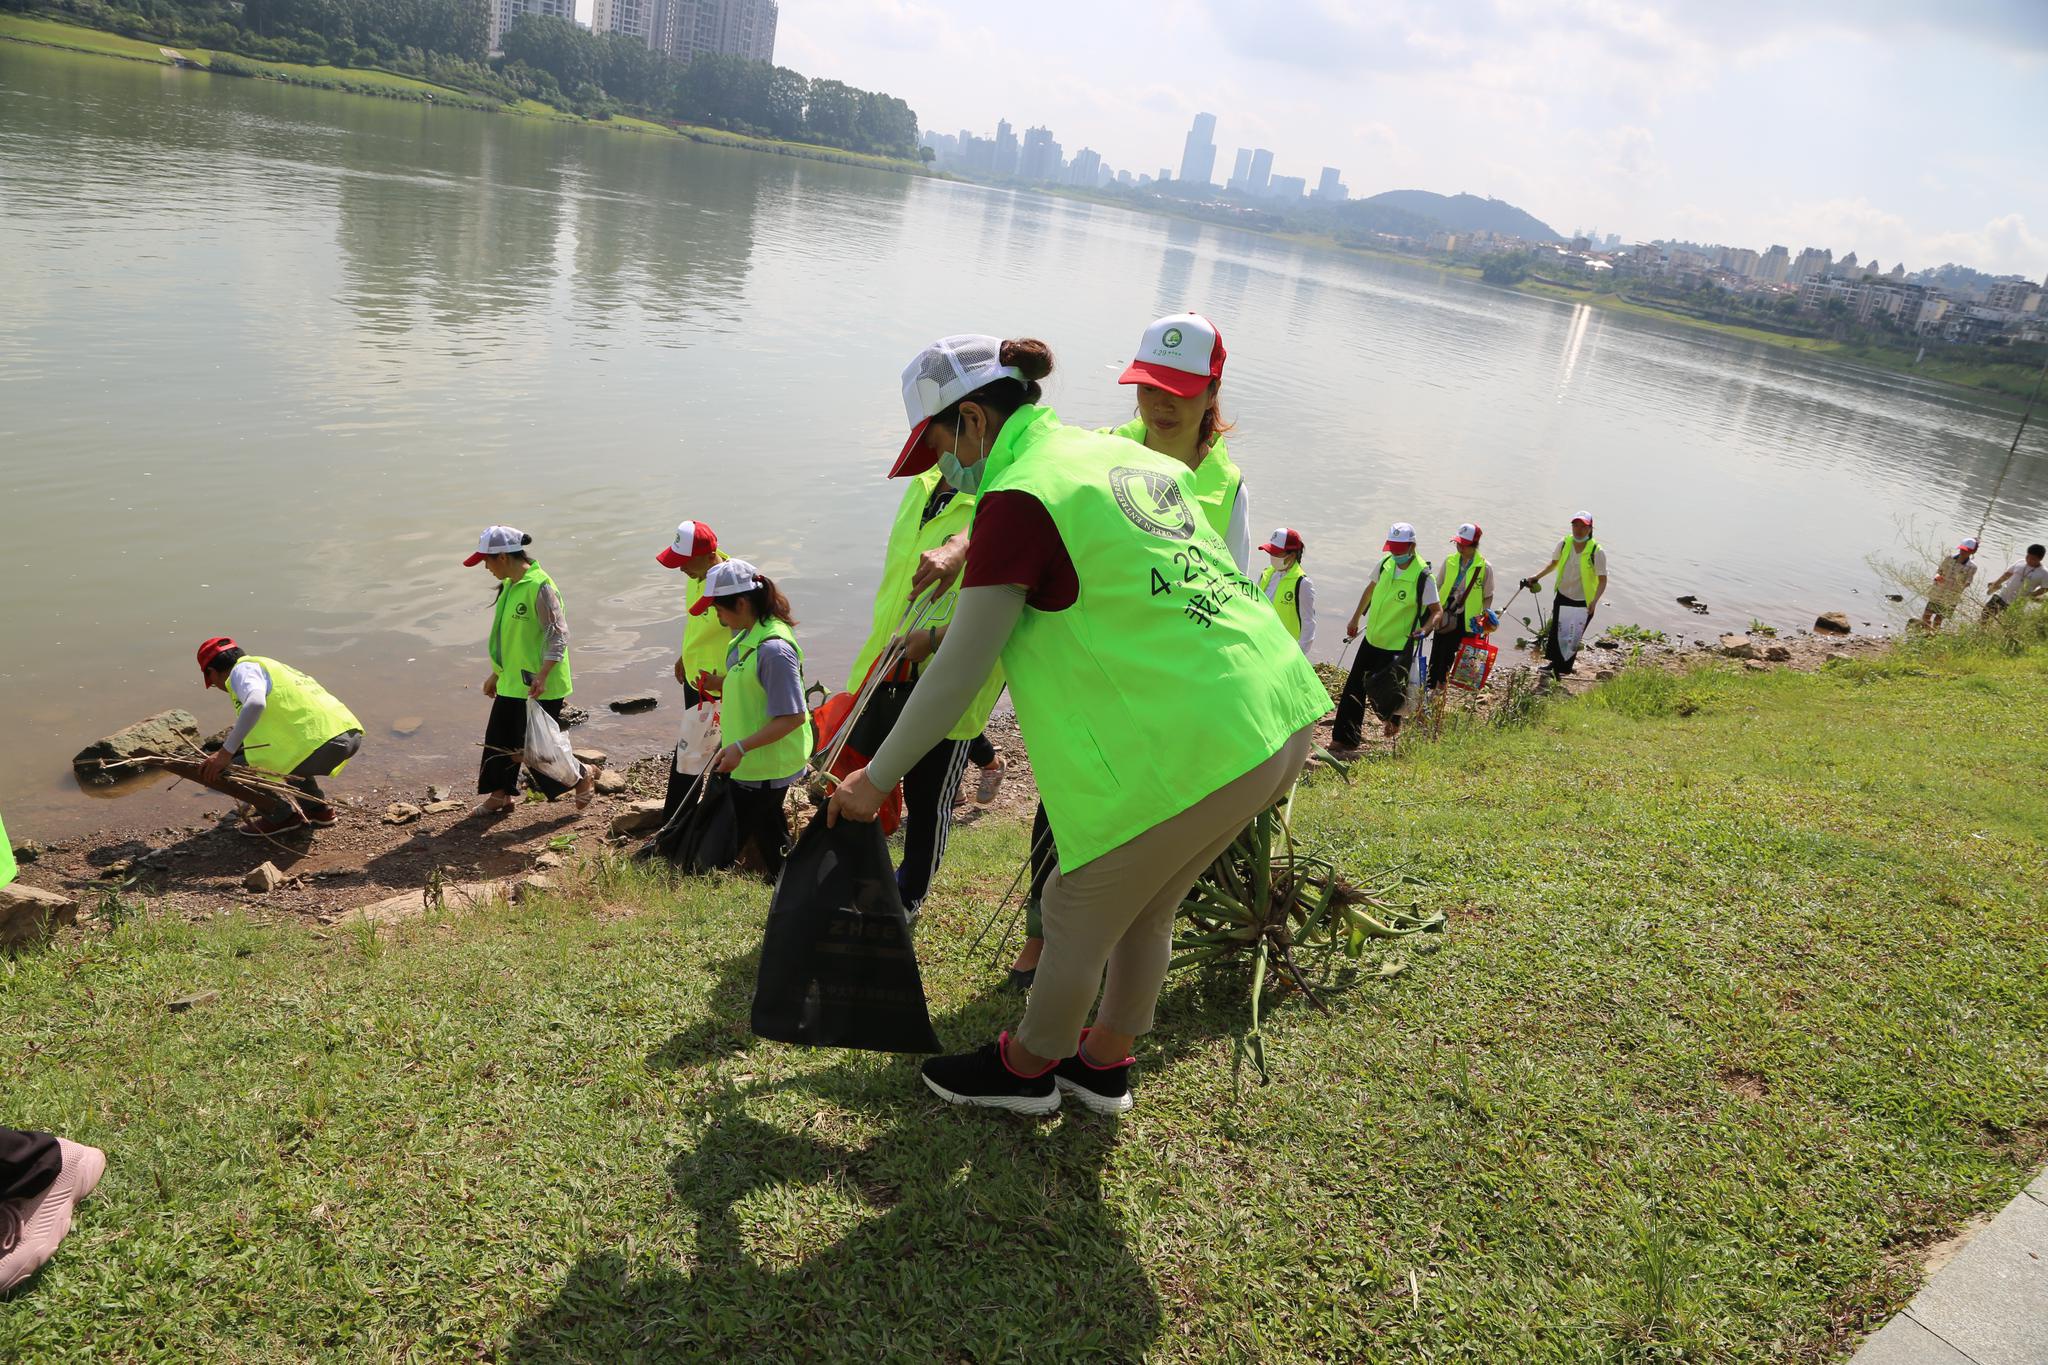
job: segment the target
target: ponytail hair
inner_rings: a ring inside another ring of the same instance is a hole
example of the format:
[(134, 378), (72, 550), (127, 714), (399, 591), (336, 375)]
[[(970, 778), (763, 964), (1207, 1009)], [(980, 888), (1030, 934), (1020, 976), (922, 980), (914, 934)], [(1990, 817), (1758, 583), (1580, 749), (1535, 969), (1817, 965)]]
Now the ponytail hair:
[(761, 575), (759, 585), (737, 596), (750, 604), (757, 621), (773, 618), (781, 620), (784, 624), (793, 627), (797, 624), (788, 599), (775, 583), (765, 575)]

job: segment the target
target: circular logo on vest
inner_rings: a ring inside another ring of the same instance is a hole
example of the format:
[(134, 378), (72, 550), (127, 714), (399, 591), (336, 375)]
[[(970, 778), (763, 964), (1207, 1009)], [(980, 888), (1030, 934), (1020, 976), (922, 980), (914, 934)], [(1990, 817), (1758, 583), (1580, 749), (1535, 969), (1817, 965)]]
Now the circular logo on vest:
[(1164, 347), (1171, 349), (1178, 349), (1183, 343), (1183, 334), (1178, 327), (1168, 329), (1163, 335), (1161, 340)]
[(1148, 533), (1168, 540), (1185, 541), (1192, 537), (1196, 524), (1193, 512), (1183, 496), (1176, 477), (1160, 472), (1120, 466), (1110, 470), (1110, 482), (1118, 506), (1132, 523)]
[(514, 613), (516, 617), (525, 617), (528, 613), (528, 604), (523, 601), (515, 604)]

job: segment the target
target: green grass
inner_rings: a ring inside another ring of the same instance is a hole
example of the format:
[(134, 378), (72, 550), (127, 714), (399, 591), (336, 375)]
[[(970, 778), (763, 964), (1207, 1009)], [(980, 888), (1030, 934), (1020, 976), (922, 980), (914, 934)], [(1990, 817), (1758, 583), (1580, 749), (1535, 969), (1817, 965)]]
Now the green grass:
[(165, 65), (171, 64), (158, 50), (160, 46), (169, 46), (196, 60), (204, 60), (208, 54), (171, 45), (131, 38), (118, 34), (61, 22), (12, 13), (0, 13), (0, 39), (8, 39)]
[[(1360, 874), (1406, 863), (1453, 918), (1441, 945), (1397, 977), (1335, 989), (1327, 1017), (1289, 999), (1265, 1026), (1272, 1086), (1240, 1089), (1230, 1064), (1245, 992), (1239, 977), (1175, 980), (1143, 1053), (1139, 1110), (1118, 1127), (1078, 1114), (1043, 1124), (944, 1109), (921, 1091), (913, 1059), (797, 1050), (750, 1040), (745, 1021), (765, 894), (741, 882), (670, 886), (605, 866), (574, 896), (375, 933), (139, 917), (0, 964), (0, 1083), (7, 1119), (107, 1146), (111, 1170), (56, 1263), (0, 1310), (0, 1359), (996, 1360), (1810, 1360), (1837, 1357), (1910, 1295), (1920, 1246), (2013, 1196), (2048, 1153), (2041, 754), (2048, 745), (2048, 661), (2036, 620), (2031, 648), (1942, 640), (1814, 674), (1636, 670), (1510, 730), (1466, 730), (1315, 782), (1296, 803), (1307, 837)], [(1012, 1022), (1017, 1006), (969, 943), (1023, 852), (1023, 831), (1002, 825), (957, 835), (919, 940), (940, 1037), (967, 1046)], [(164, 1002), (204, 989), (220, 999), (173, 1016)]]

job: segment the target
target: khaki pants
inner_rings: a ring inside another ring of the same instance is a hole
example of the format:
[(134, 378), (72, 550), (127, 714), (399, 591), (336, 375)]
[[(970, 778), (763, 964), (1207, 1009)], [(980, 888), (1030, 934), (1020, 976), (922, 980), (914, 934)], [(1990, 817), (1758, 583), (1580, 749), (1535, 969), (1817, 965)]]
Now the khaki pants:
[(1169, 965), (1174, 922), (1178, 907), (1199, 876), (1258, 814), (1288, 796), (1312, 748), (1313, 726), (1298, 731), (1270, 758), (1191, 807), (1068, 874), (1053, 873), (1042, 900), (1045, 947), (1016, 1036), (1023, 1047), (1042, 1057), (1063, 1058), (1074, 1054), (1091, 1005), (1102, 995), (1095, 1022), (1107, 1031), (1140, 1035), (1152, 1029), (1156, 1002)]

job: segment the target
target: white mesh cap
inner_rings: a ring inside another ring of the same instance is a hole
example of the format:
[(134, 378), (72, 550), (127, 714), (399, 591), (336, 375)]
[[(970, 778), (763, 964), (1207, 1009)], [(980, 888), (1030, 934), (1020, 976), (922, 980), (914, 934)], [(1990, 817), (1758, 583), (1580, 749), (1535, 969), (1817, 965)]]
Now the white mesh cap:
[(1004, 365), (1000, 360), (1001, 340), (988, 335), (962, 334), (943, 338), (926, 347), (906, 366), (902, 374), (902, 393), (911, 432), (889, 477), (920, 473), (936, 462), (936, 455), (923, 449), (922, 438), (931, 418), (984, 386), (1002, 378), (1023, 379), (1017, 367)]

